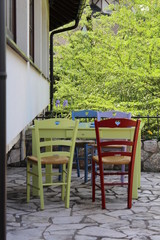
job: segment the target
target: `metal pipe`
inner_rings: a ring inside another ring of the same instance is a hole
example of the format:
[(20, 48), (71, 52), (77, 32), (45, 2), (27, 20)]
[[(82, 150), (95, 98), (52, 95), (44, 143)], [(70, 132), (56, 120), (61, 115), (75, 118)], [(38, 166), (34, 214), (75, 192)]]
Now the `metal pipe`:
[(5, 0), (1, 0), (0, 3), (0, 214), (1, 218), (0, 225), (0, 238), (1, 240), (5, 240), (6, 238), (6, 44), (5, 23)]
[(54, 83), (53, 70), (53, 36), (56, 34), (71, 30), (75, 29), (78, 26), (79, 20), (78, 18), (76, 21), (75, 19), (75, 24), (72, 26), (65, 28), (57, 30), (51, 32), (50, 37), (50, 112), (52, 112), (53, 108), (53, 85), (55, 82)]

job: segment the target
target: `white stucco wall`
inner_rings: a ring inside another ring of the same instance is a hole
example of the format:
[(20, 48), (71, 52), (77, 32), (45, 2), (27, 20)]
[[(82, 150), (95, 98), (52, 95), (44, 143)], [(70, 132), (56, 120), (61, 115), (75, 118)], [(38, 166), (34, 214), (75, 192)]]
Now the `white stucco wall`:
[(8, 151), (14, 142), (16, 137), (49, 103), (49, 82), (45, 79), (42, 76), (37, 70), (22, 58), (11, 48), (7, 45), (7, 56), (6, 54), (7, 62), (7, 67), (6, 65), (7, 73), (7, 84), (6, 88), (7, 90), (6, 95), (7, 95), (6, 99), (7, 109), (7, 145)]
[(38, 0), (34, 0), (34, 67), (30, 60), (29, 51), (29, 23), (30, 19), (29, 6), (29, 0), (16, 0), (16, 40), (15, 44), (8, 36), (8, 42), (6, 52), (6, 68), (7, 74), (6, 95), (7, 133), (6, 131), (7, 152), (11, 149), (14, 144), (19, 140), (20, 134), (29, 125), (37, 115), (38, 115), (49, 105), (49, 96), (50, 92), (49, 87), (49, 82), (45, 79), (49, 77), (49, 1)]

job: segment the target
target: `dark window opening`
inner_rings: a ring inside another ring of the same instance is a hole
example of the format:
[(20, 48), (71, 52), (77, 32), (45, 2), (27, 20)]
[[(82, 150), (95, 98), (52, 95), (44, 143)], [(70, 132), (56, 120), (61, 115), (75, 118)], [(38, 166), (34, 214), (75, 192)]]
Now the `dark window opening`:
[(30, 7), (29, 11), (30, 9), (29, 22), (29, 51), (30, 57), (32, 60), (33, 62), (34, 60), (34, 0), (30, 0)]
[(7, 33), (10, 38), (14, 41), (16, 42), (16, 0), (6, 0), (6, 21)]

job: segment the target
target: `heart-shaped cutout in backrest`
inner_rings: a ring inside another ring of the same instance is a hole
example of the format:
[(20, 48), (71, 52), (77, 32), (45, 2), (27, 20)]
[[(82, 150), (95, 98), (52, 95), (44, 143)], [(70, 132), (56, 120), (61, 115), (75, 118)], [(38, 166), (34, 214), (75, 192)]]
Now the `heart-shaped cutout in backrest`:
[(59, 125), (60, 123), (61, 122), (57, 121), (56, 120), (55, 125)]
[(87, 116), (89, 113), (90, 112), (86, 112), (85, 115)]
[(118, 127), (120, 125), (120, 121), (115, 121), (115, 123)]

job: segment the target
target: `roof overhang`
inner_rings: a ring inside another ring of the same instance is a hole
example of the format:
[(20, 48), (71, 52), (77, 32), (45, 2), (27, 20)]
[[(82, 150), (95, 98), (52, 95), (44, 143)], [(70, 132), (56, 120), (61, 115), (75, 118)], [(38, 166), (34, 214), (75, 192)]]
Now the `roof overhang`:
[(50, 31), (52, 31), (58, 28), (70, 23), (70, 22), (75, 21), (79, 22), (80, 19), (86, 2), (86, 0), (49, 0), (50, 19), (50, 28), (49, 26)]

